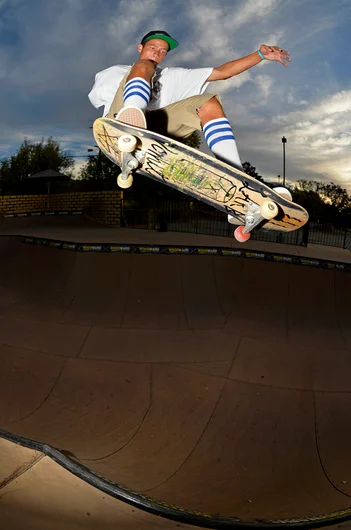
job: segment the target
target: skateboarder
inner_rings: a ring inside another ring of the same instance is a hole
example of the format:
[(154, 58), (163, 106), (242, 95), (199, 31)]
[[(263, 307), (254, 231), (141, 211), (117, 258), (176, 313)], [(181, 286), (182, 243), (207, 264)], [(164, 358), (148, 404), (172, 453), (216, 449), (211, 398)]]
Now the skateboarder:
[(131, 66), (120, 65), (111, 67), (96, 74), (94, 86), (88, 96), (91, 102), (97, 108), (104, 105), (104, 116), (157, 132), (176, 139), (186, 138), (196, 130), (203, 131), (207, 143), (215, 157), (242, 170), (242, 167), (232, 128), (224, 112), (219, 95), (205, 92), (210, 82), (229, 79), (251, 68), (264, 60), (280, 62), (285, 67), (290, 60), (290, 53), (276, 46), (261, 45), (260, 49), (242, 58), (236, 59), (217, 67), (190, 69), (175, 67), (158, 68), (169, 52), (178, 46), (178, 42), (166, 32), (155, 30), (145, 35), (138, 46), (139, 59)]

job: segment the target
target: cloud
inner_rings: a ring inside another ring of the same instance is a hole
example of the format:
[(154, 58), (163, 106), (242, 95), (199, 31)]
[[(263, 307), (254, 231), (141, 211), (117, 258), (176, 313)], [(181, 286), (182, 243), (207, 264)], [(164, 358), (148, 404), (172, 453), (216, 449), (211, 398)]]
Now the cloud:
[(237, 28), (250, 23), (258, 19), (267, 17), (273, 10), (279, 8), (280, 0), (260, 0), (258, 3), (257, 0), (246, 0), (234, 13), (234, 17), (233, 26)]
[(302, 111), (293, 112), (275, 117), (273, 122), (278, 125), (283, 126), (285, 131), (293, 138), (296, 144), (304, 145), (308, 144), (312, 148), (323, 149), (318, 156), (325, 158), (337, 149), (343, 149), (351, 146), (351, 137), (343, 135), (345, 132), (351, 128), (351, 90), (347, 91), (345, 90), (338, 93), (331, 95), (323, 100), (315, 103)]
[(351, 17), (351, 5), (349, 0), (311, 2), (307, 0), (230, 0), (198, 0), (165, 2), (161, 0), (103, 0), (62, 0), (58, 2), (44, 2), (40, 0), (0, 0), (0, 144), (2, 155), (14, 152), (26, 136), (36, 142), (51, 135), (66, 147), (72, 146), (74, 153), (82, 153), (87, 145), (95, 145), (89, 127), (100, 112), (92, 107), (87, 98), (96, 72), (115, 64), (131, 64), (137, 58), (137, 45), (142, 35), (152, 29), (163, 28), (179, 40), (180, 46), (166, 57), (165, 66), (182, 66), (191, 68), (217, 66), (255, 51), (260, 44), (278, 44), (291, 52), (292, 60), (288, 68), (266, 61), (234, 78), (210, 85), (209, 90), (220, 93), (228, 116), (232, 122), (242, 158), (251, 161), (264, 176), (281, 174), (282, 160), (281, 138), (284, 134), (288, 139), (287, 150), (289, 179), (294, 180), (308, 176), (312, 178), (337, 179), (351, 187), (351, 177), (349, 171), (351, 129), (350, 110), (351, 103), (349, 74), (351, 65), (347, 50)]
[(246, 71), (239, 75), (227, 80), (214, 82), (210, 83), (209, 87), (207, 91), (213, 93), (217, 93), (221, 95), (223, 100), (228, 100), (228, 97), (234, 94), (235, 91), (240, 88), (245, 84), (252, 81), (252, 76), (250, 72)]
[(273, 84), (273, 80), (271, 76), (261, 74), (256, 76), (256, 82), (261, 92), (262, 104), (266, 101), (269, 96), (271, 92), (271, 88)]
[(250, 131), (251, 144), (250, 155), (263, 160), (268, 173), (275, 175), (281, 172), (281, 159), (282, 148), (281, 139), (283, 135), (287, 138), (286, 155), (289, 167), (289, 178), (293, 181), (302, 178), (306, 178), (306, 171), (313, 179), (327, 181), (333, 180), (339, 182), (351, 192), (351, 170), (350, 166), (351, 154), (351, 135), (345, 133), (351, 129), (351, 90), (333, 94), (313, 104), (306, 109), (291, 112), (273, 117), (265, 126), (265, 133)]
[[(266, 35), (265, 36), (264, 40), (265, 40), (264, 44), (275, 45), (278, 45), (283, 46), (283, 45), (285, 41), (285, 34), (284, 30), (280, 29), (281, 30), (276, 30)], [(263, 44), (262, 42), (257, 42), (257, 47), (258, 49), (259, 45)]]
[[(158, 27), (159, 19), (157, 15), (159, 10), (159, 4), (158, 0), (120, 0), (116, 5), (111, 15), (111, 18), (107, 24), (106, 33), (111, 41), (120, 45), (120, 43), (129, 42), (135, 33), (135, 29), (145, 25), (145, 15), (147, 12), (147, 19), (152, 20), (155, 27)], [(149, 29), (145, 27), (145, 31), (141, 31), (141, 36), (149, 31)], [(135, 43), (139, 42), (137, 39)]]

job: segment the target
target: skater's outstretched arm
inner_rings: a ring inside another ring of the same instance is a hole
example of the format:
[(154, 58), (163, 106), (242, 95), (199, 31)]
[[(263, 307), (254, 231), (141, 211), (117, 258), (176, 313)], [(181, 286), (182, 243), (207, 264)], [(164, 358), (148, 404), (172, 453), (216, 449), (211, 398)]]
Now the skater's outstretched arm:
[(216, 81), (228, 79), (245, 71), (251, 68), (259, 63), (263, 60), (267, 60), (280, 62), (283, 66), (287, 66), (290, 61), (290, 53), (276, 46), (261, 45), (259, 50), (246, 56), (245, 57), (228, 62), (218, 67), (215, 67), (212, 72), (207, 81)]

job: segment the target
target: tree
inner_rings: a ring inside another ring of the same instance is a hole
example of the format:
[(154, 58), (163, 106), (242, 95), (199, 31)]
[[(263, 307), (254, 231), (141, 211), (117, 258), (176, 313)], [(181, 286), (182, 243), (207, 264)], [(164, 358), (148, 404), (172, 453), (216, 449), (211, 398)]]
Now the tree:
[(295, 186), (296, 189), (299, 190), (306, 192), (318, 192), (318, 187), (320, 183), (316, 181), (312, 180), (308, 181), (309, 180), (300, 179)]
[(291, 190), (293, 201), (302, 206), (309, 212), (310, 220), (318, 222), (327, 222), (327, 218), (328, 218), (326, 206), (322, 199), (316, 191), (310, 187), (306, 190), (295, 185)]
[(261, 181), (264, 182), (263, 177), (257, 173), (256, 168), (257, 167), (252, 166), (250, 162), (247, 161), (242, 164), (244, 172), (249, 175), (256, 179)]
[(200, 149), (199, 148), (201, 144), (201, 138), (199, 133), (196, 129), (192, 134), (185, 138), (180, 140), (184, 144), (196, 149)]
[[(106, 157), (100, 150), (98, 155), (91, 155), (85, 165), (81, 170), (80, 175), (81, 180), (98, 180), (111, 181), (115, 180), (120, 172), (120, 168)], [(201, 138), (198, 131), (194, 131), (191, 135), (182, 140), (180, 142), (197, 149), (201, 146)]]
[(327, 184), (318, 184), (318, 192), (323, 200), (327, 203), (333, 205), (339, 212), (351, 206), (351, 199), (348, 194), (346, 190), (339, 185), (337, 185), (332, 182)]
[(313, 192), (317, 193), (323, 202), (334, 206), (340, 211), (351, 206), (351, 199), (347, 192), (347, 190), (338, 185), (331, 182), (326, 184), (313, 180), (309, 181), (303, 180), (298, 180), (298, 189), (307, 192)]
[(312, 220), (322, 223), (329, 223), (346, 225), (349, 221), (351, 213), (351, 199), (346, 190), (332, 182), (327, 184), (316, 181), (299, 180), (297, 184), (293, 187), (292, 192), (293, 200), (307, 209)]
[(99, 155), (91, 155), (86, 163), (81, 170), (80, 174), (80, 178), (83, 180), (109, 181), (112, 180), (116, 181), (117, 176), (121, 171), (119, 167), (108, 158), (99, 150)]
[(0, 180), (2, 189), (15, 188), (17, 184), (23, 181), (29, 176), (44, 170), (50, 169), (70, 174), (69, 170), (73, 167), (74, 163), (73, 158), (68, 153), (64, 153), (57, 142), (50, 137), (46, 142), (42, 141), (36, 144), (32, 144), (29, 140), (25, 139), (16, 154), (10, 157), (4, 157), (0, 162)]

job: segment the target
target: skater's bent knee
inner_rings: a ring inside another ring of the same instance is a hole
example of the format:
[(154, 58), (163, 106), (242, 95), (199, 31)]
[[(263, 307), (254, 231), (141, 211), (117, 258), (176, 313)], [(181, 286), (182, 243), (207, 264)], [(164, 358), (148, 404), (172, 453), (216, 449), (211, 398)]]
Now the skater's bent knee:
[(203, 120), (208, 121), (209, 119), (213, 119), (225, 116), (222, 105), (220, 101), (217, 97), (218, 96), (214, 96), (204, 103), (198, 110), (198, 114), (203, 124)]
[(135, 77), (141, 77), (147, 80), (148, 81), (150, 81), (152, 76), (153, 76), (155, 69), (155, 65), (152, 61), (143, 59), (138, 61), (134, 64), (128, 77), (128, 80)]

